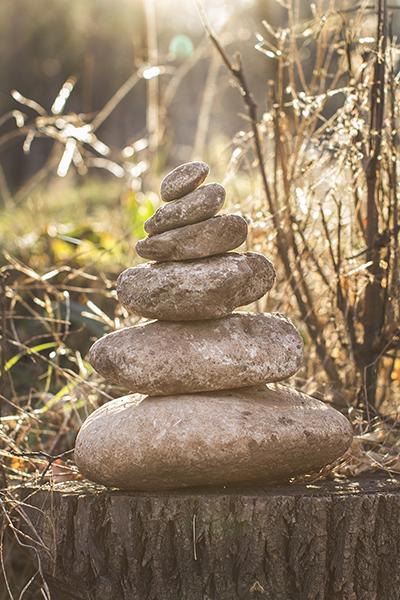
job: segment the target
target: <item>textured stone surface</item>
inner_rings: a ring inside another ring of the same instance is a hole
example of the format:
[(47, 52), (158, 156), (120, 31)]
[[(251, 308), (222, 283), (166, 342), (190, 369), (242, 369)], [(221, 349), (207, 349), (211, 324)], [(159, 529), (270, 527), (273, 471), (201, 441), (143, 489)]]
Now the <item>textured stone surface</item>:
[(194, 259), (220, 254), (236, 248), (244, 242), (247, 236), (247, 224), (243, 217), (236, 215), (219, 215), (195, 224), (188, 225), (143, 239), (137, 242), (136, 250), (139, 255), (144, 258), (157, 261), (174, 261)]
[(75, 459), (80, 470), (87, 478), (104, 485), (136, 490), (178, 488), (199, 485), (218, 485), (243, 482), (271, 482), (288, 479), (297, 474), (316, 471), (340, 457), (349, 447), (352, 437), (351, 427), (346, 418), (328, 405), (287, 387), (277, 386), (252, 389), (154, 398), (135, 394), (111, 401), (96, 411), (85, 421), (76, 440)]
[(275, 278), (275, 272), (271, 262), (262, 255), (254, 253), (238, 254), (234, 252), (221, 255), (192, 261), (145, 264), (125, 270), (119, 277), (117, 283), (117, 291), (119, 300), (129, 311), (150, 319), (173, 320), (185, 320), (208, 319), (222, 317), (230, 313), (236, 308), (250, 303), (261, 297), (271, 289)]
[(184, 197), (164, 205), (159, 208), (152, 217), (145, 222), (144, 227), (145, 231), (150, 235), (164, 232), (172, 229), (199, 222), (207, 219), (215, 215), (222, 208), (225, 198), (225, 190), (219, 183), (213, 183), (202, 186)]
[(259, 313), (235, 313), (226, 317), (210, 321), (178, 322), (157, 321), (138, 326), (125, 328), (107, 335), (95, 342), (89, 352), (89, 360), (95, 370), (108, 379), (124, 386), (131, 391), (152, 395), (160, 395), (235, 388), (256, 385), (266, 382), (282, 380), (294, 374), (302, 365), (303, 345), (301, 337), (289, 319), (279, 314)]
[(166, 202), (174, 200), (183, 196), (195, 190), (206, 178), (209, 172), (209, 168), (207, 164), (203, 162), (195, 161), (182, 164), (166, 175), (161, 184), (161, 197)]

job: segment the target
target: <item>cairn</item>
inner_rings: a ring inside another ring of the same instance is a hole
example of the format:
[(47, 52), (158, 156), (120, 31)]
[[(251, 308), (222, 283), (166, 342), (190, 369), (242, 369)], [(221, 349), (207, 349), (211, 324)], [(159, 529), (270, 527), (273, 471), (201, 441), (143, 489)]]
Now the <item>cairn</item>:
[(295, 374), (301, 366), (303, 357), (303, 340), (291, 321), (281, 314), (232, 312), (265, 296), (274, 284), (275, 272), (270, 260), (254, 252), (234, 253), (247, 237), (247, 223), (241, 216), (230, 214), (217, 215), (224, 202), (226, 190), (217, 183), (202, 185), (210, 170), (204, 162), (192, 162), (179, 166), (165, 177), (161, 186), (163, 204), (144, 225), (149, 237), (137, 243), (136, 250), (141, 257), (154, 261), (124, 270), (117, 282), (118, 297), (127, 310), (153, 321), (115, 331), (96, 341), (90, 351), (89, 359), (94, 369), (107, 379), (131, 390), (132, 394), (109, 402), (90, 415), (83, 425), (76, 440), (75, 459), (82, 473), (90, 480), (112, 487), (132, 490), (169, 489), (195, 486), (284, 481), (296, 475), (316, 472), (342, 455), (350, 445), (352, 437), (350, 424), (345, 417), (331, 407), (288, 386), (275, 384)]

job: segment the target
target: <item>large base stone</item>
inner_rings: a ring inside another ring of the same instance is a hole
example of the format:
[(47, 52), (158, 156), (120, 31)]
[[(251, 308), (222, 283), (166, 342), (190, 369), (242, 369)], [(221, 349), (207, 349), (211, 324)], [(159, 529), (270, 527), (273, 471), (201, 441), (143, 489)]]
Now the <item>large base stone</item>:
[(94, 412), (83, 424), (76, 441), (75, 460), (82, 473), (90, 480), (112, 487), (135, 490), (164, 489), (211, 485), (225, 485), (234, 483), (271, 482), (286, 480), (297, 474), (313, 472), (334, 461), (344, 453), (351, 443), (352, 433), (350, 424), (344, 416), (329, 406), (309, 396), (284, 386), (207, 393), (161, 397), (145, 397), (138, 394), (126, 396), (110, 402)]

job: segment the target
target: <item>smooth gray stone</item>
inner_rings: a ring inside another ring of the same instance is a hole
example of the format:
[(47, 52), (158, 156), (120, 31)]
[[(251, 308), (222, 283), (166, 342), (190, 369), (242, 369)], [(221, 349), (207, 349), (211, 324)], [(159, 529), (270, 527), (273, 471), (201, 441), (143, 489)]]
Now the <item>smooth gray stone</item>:
[(93, 368), (105, 378), (134, 392), (152, 395), (163, 395), (246, 387), (285, 379), (296, 373), (303, 363), (303, 340), (290, 320), (282, 315), (265, 313), (234, 313), (221, 319), (202, 321), (181, 322), (155, 321), (141, 325), (118, 330), (103, 337), (94, 343), (89, 352), (89, 361)]
[(84, 423), (76, 440), (75, 461), (85, 477), (97, 483), (129, 490), (158, 490), (199, 486), (261, 482), (268, 483), (287, 480), (295, 475), (314, 473), (339, 458), (351, 444), (352, 430), (349, 422), (344, 416), (328, 405), (286, 386), (269, 386), (264, 388), (152, 398), (137, 394), (116, 399), (96, 410)]
[(206, 178), (209, 172), (209, 168), (206, 163), (198, 161), (185, 163), (177, 167), (166, 175), (161, 184), (161, 198), (166, 202), (177, 199), (195, 190)]
[(244, 306), (260, 298), (270, 290), (275, 280), (275, 271), (271, 262), (262, 255), (250, 252), (245, 254), (229, 253), (193, 261), (144, 264), (124, 270), (117, 280), (117, 292), (119, 300), (127, 310), (147, 318), (173, 321), (182, 320), (212, 319), (225, 316), (240, 306)]
[(222, 208), (225, 198), (225, 190), (219, 183), (212, 183), (200, 187), (194, 191), (179, 199), (164, 205), (157, 209), (154, 215), (144, 223), (144, 229), (150, 235), (161, 233), (173, 229), (202, 221), (214, 216)]
[(238, 247), (246, 240), (248, 228), (245, 220), (242, 216), (229, 214), (216, 216), (201, 222), (182, 227), (151, 236), (137, 242), (136, 251), (138, 255), (149, 260), (162, 261), (177, 261), (201, 258), (223, 253)]

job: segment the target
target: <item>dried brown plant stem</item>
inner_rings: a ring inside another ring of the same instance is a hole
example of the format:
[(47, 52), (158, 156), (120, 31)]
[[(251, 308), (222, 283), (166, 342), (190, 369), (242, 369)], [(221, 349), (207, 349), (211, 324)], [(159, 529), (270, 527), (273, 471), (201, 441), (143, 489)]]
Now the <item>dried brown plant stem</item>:
[(10, 208), (12, 203), (12, 195), (8, 186), (7, 179), (3, 168), (0, 162), (0, 201), (2, 200), (5, 208)]
[(93, 132), (97, 130), (100, 127), (113, 111), (125, 97), (135, 86), (141, 79), (140, 74), (135, 71), (121, 86), (110, 99), (97, 114), (91, 123)]
[[(156, 152), (159, 146), (160, 135), (159, 124), (159, 106), (160, 102), (159, 93), (159, 81), (158, 77), (151, 77), (147, 82), (147, 126), (149, 138), (149, 147), (151, 152)], [(147, 50), (147, 59), (149, 64), (155, 67), (158, 63), (158, 46), (157, 25), (155, 0), (145, 0), (144, 4), (146, 28)]]
[[(8, 274), (0, 273), (0, 307), (1, 329), (0, 365), (0, 398), (5, 397), (5, 385), (7, 353), (7, 307), (6, 284)], [(0, 408), (0, 417), (3, 413), (3, 404), (1, 401)]]
[(377, 47), (371, 96), (368, 156), (365, 167), (365, 174), (367, 189), (367, 215), (366, 233), (367, 249), (366, 256), (370, 278), (365, 290), (363, 319), (364, 339), (361, 347), (358, 361), (362, 371), (364, 394), (364, 402), (366, 406), (375, 404), (377, 380), (377, 364), (383, 348), (387, 343), (382, 330), (384, 319), (384, 290), (382, 286), (383, 272), (381, 265), (381, 254), (377, 241), (380, 235), (379, 224), (379, 193), (381, 152), (385, 110), (385, 58), (387, 42), (387, 0), (379, 0), (378, 5), (377, 38)]
[[(211, 41), (218, 52), (222, 60), (235, 79), (247, 110), (253, 136), (253, 142), (259, 170), (269, 210), (272, 217), (277, 236), (276, 238), (278, 253), (283, 265), (285, 273), (296, 299), (300, 314), (315, 345), (318, 356), (331, 381), (339, 390), (341, 386), (340, 376), (335, 364), (329, 355), (323, 335), (323, 327), (315, 312), (312, 301), (312, 296), (308, 288), (301, 266), (301, 257), (297, 245), (292, 226), (286, 227), (279, 217), (279, 211), (272, 193), (266, 173), (257, 112), (257, 105), (253, 95), (250, 90), (247, 82), (239, 54), (235, 55), (235, 62), (232, 62), (209, 25), (201, 5), (199, 10), (204, 26)], [(289, 235), (290, 249), (294, 252), (295, 258), (296, 276), (289, 257), (287, 240)], [(277, 126), (279, 130), (279, 113), (277, 113)], [(290, 190), (287, 188), (287, 198)], [(275, 137), (279, 141), (279, 135)]]
[(220, 64), (217, 56), (213, 52), (208, 71), (200, 108), (194, 143), (193, 145), (192, 160), (196, 160), (204, 156), (204, 151), (211, 113), (213, 103), (216, 91), (216, 85)]
[[(392, 160), (389, 179), (391, 196), (391, 209), (390, 211), (393, 216), (393, 227), (391, 231), (389, 228), (389, 236), (392, 242), (392, 250), (393, 262), (390, 282), (387, 286), (387, 296), (396, 297), (400, 302), (399, 250), (399, 241), (400, 227), (399, 223), (398, 186), (398, 175), (397, 160)], [(390, 53), (389, 78), (389, 95), (390, 117), (391, 142), (390, 146), (393, 157), (396, 157), (396, 150), (398, 142), (398, 131), (396, 125), (396, 93), (394, 84), (395, 78), (393, 59), (392, 53)], [(389, 39), (393, 39), (392, 24), (392, 17), (389, 23)], [(399, 348), (398, 343), (393, 356), (392, 365), (396, 359)], [(397, 335), (399, 336), (399, 328), (397, 327)], [(393, 325), (388, 328), (393, 330)], [(385, 311), (385, 317), (387, 317), (387, 311)]]
[(24, 458), (41, 458), (46, 459), (47, 463), (44, 468), (40, 475), (40, 483), (43, 483), (46, 475), (53, 464), (56, 460), (61, 459), (72, 454), (74, 452), (74, 448), (63, 452), (59, 454), (55, 455), (42, 451), (26, 452), (16, 452), (12, 450), (8, 450), (9, 454), (17, 457)]

